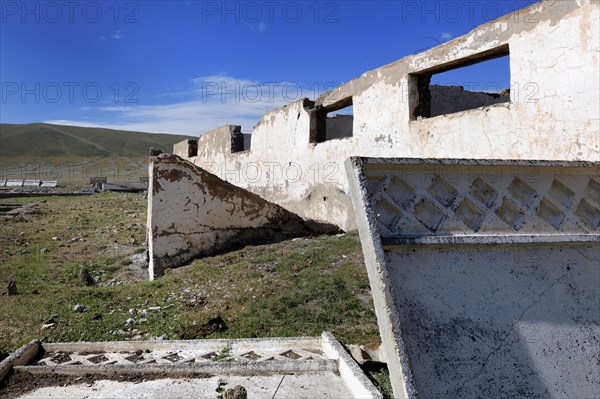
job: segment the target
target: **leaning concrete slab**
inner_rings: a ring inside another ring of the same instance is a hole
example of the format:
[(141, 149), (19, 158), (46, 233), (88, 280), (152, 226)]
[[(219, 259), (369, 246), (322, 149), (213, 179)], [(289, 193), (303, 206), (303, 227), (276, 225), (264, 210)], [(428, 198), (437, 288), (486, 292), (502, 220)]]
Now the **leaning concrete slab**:
[(600, 396), (600, 340), (600, 243), (600, 192), (599, 163), (579, 162), (351, 158), (345, 163), (382, 338), (395, 396), (399, 398), (458, 397), (462, 398), (509, 397), (591, 398)]
[[(62, 343), (51, 344), (35, 342), (17, 353), (30, 352), (28, 359), (15, 364), (14, 371), (6, 388), (20, 393), (20, 398), (63, 397), (119, 397), (138, 398), (217, 397), (219, 387), (231, 388), (241, 384), (248, 392), (248, 398), (381, 398), (381, 395), (331, 333), (324, 332), (321, 337), (283, 338), (148, 342)], [(37, 387), (32, 390), (27, 382), (37, 378)], [(32, 348), (37, 349), (35, 360), (31, 358)]]
[(277, 205), (268, 202), (257, 195), (219, 179), (218, 177), (175, 155), (164, 154), (150, 159), (147, 227), (149, 258), (149, 271), (150, 279), (161, 275), (166, 268), (179, 267), (195, 257), (208, 255), (249, 244), (256, 244), (277, 241), (282, 239), (328, 231), (329, 226), (304, 221), (299, 217)]

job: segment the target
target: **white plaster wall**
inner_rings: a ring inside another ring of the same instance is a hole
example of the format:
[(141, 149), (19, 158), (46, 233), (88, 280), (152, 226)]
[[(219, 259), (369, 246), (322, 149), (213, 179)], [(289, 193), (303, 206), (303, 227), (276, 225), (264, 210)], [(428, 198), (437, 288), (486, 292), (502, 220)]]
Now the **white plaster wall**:
[(257, 196), (234, 186), (176, 156), (163, 156), (152, 158), (149, 169), (150, 182), (148, 199), (149, 203), (147, 228), (149, 240), (149, 275), (151, 279), (162, 274), (165, 268), (179, 266), (197, 256), (213, 253), (230, 246), (237, 241), (242, 242), (250, 238), (257, 238), (250, 235), (254, 232), (258, 237), (267, 235), (269, 227), (279, 224), (294, 226), (300, 220), (294, 215), (290, 215), (279, 206), (269, 203)]

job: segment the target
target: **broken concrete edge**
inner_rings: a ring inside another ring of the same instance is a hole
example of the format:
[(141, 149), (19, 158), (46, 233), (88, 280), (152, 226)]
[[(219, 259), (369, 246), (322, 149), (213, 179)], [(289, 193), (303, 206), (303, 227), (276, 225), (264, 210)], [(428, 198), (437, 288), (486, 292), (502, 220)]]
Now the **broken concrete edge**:
[(449, 165), (472, 166), (500, 166), (523, 167), (535, 167), (536, 169), (541, 167), (556, 168), (567, 168), (571, 167), (576, 168), (596, 168), (600, 173), (600, 162), (594, 161), (585, 161), (579, 160), (575, 161), (559, 160), (497, 159), (448, 158), (424, 158), (402, 157), (349, 157), (350, 160), (360, 161), (362, 165), (369, 164), (395, 166), (394, 164), (417, 165)]
[[(334, 106), (342, 99), (351, 96), (359, 95), (367, 90), (384, 76), (390, 79), (394, 76), (400, 75), (406, 72), (412, 73), (431, 74), (450, 69), (460, 60), (453, 59), (463, 50), (475, 53), (467, 57), (476, 60), (486, 53), (491, 54), (503, 48), (497, 44), (508, 44), (510, 36), (535, 29), (537, 25), (543, 21), (550, 21), (556, 24), (579, 7), (581, 7), (581, 3), (574, 1), (551, 2), (539, 1), (527, 7), (520, 9), (478, 26), (465, 34), (420, 53), (409, 55), (393, 62), (363, 73), (359, 76), (320, 95), (315, 101), (315, 106), (329, 107)], [(526, 21), (528, 17), (523, 17), (524, 15), (533, 16), (538, 24), (526, 23), (512, 23), (512, 21)], [(474, 48), (474, 38), (478, 38), (486, 44), (481, 48)]]
[(215, 255), (231, 250), (238, 249), (250, 244), (263, 244), (276, 242), (290, 238), (336, 233), (340, 231), (336, 226), (304, 219), (280, 206), (266, 200), (255, 194), (221, 179), (215, 175), (176, 155), (162, 154), (150, 158), (149, 167), (150, 182), (148, 196), (147, 233), (150, 280), (162, 275), (166, 269), (182, 266), (196, 258)]
[(363, 168), (363, 158), (355, 157), (346, 159), (345, 166), (360, 239), (365, 262), (374, 266), (373, 268), (367, 267), (368, 276), (383, 347), (388, 360), (388, 367), (392, 389), (396, 398), (416, 398), (416, 390), (414, 378), (408, 364), (408, 356), (403, 339), (399, 339), (401, 330), (398, 319), (392, 309), (394, 296), (390, 291), (391, 279), (385, 266), (385, 256), (381, 239), (377, 231), (377, 223), (371, 207), (365, 208), (364, 204), (369, 204), (368, 193), (362, 188), (367, 186)]
[(382, 398), (382, 395), (365, 375), (356, 362), (348, 353), (331, 332), (322, 332), (322, 350), (328, 357), (339, 360), (339, 374), (349, 387), (351, 391), (355, 393), (355, 397), (366, 398)]
[(451, 235), (433, 236), (414, 236), (392, 237), (381, 237), (382, 245), (389, 246), (412, 245), (421, 245), (440, 244), (445, 245), (468, 244), (528, 244), (533, 243), (548, 244), (571, 243), (578, 242), (582, 243), (591, 242), (600, 242), (600, 234), (525, 234), (501, 235), (473, 234), (475, 235), (455, 236)]
[(27, 365), (31, 360), (37, 356), (41, 348), (41, 344), (39, 340), (34, 340), (19, 348), (0, 363), (0, 382), (2, 382), (11, 369), (16, 366)]
[(118, 351), (155, 350), (176, 350), (196, 349), (200, 342), (207, 347), (220, 350), (227, 347), (233, 350), (239, 346), (250, 346), (254, 348), (268, 348), (285, 344), (319, 347), (320, 343), (319, 337), (291, 337), (289, 338), (278, 337), (274, 338), (245, 338), (194, 340), (158, 341), (118, 341), (98, 342), (46, 343), (42, 344), (42, 348), (47, 351), (82, 351), (86, 352), (101, 351)]
[(231, 374), (243, 376), (262, 375), (269, 375), (277, 373), (298, 373), (311, 372), (338, 371), (338, 364), (337, 360), (320, 360), (284, 361), (253, 361), (241, 363), (233, 362), (214, 362), (201, 364), (195, 363), (171, 365), (165, 364), (148, 364), (130, 365), (116, 364), (97, 366), (77, 365), (57, 366), (30, 366), (22, 365), (14, 367), (15, 371), (22, 371), (34, 374), (44, 374), (51, 372), (55, 374), (76, 376), (89, 374), (100, 375), (118, 375), (161, 374), (167, 377), (171, 376), (175, 377), (190, 374)]

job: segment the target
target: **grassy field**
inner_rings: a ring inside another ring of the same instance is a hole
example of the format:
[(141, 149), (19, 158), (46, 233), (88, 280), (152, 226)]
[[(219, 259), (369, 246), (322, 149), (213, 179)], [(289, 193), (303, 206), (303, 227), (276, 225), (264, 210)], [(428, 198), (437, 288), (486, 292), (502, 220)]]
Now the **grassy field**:
[[(0, 297), (0, 358), (35, 337), (47, 342), (68, 341), (100, 341), (155, 338), (176, 339), (295, 336), (319, 335), (324, 330), (332, 331), (342, 343), (369, 344), (379, 340), (378, 329), (359, 240), (356, 234), (290, 240), (271, 245), (250, 247), (226, 254), (194, 261), (190, 265), (170, 271), (162, 278), (149, 283), (143, 261), (145, 245), (146, 200), (139, 194), (100, 193), (95, 196), (0, 200), (0, 205), (24, 201), (37, 203), (30, 214), (2, 219), (0, 235), (0, 281), (4, 287), (11, 278), (16, 281), (19, 295)], [(88, 287), (78, 278), (81, 268), (87, 268), (96, 282)], [(74, 312), (73, 307), (78, 304), (89, 308), (83, 313)], [(375, 378), (387, 381), (385, 373), (374, 373)], [(56, 322), (54, 327), (41, 329), (50, 322)]]

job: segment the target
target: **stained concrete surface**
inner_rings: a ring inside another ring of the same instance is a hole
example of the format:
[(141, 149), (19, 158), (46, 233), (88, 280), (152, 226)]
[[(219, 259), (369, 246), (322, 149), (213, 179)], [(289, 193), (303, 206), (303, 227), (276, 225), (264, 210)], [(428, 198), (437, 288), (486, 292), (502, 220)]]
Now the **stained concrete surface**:
[(265, 399), (332, 398), (345, 399), (354, 397), (352, 392), (348, 389), (338, 375), (333, 372), (321, 372), (313, 374), (244, 377), (240, 376), (216, 376), (199, 379), (163, 379), (141, 382), (119, 382), (104, 380), (99, 380), (89, 384), (73, 385), (62, 387), (49, 387), (38, 389), (17, 397), (21, 399), (64, 398), (87, 398), (91, 399), (112, 398), (150, 399), (207, 398), (216, 398), (218, 394), (217, 389), (220, 383), (226, 383), (225, 390), (238, 385), (245, 387), (248, 393), (248, 398)]
[(460, 397), (590, 398), (600, 396), (600, 268), (600, 257), (598, 164), (587, 162), (560, 162), (353, 158), (346, 164), (379, 325), (395, 396), (401, 398)]
[(148, 341), (53, 343), (30, 342), (0, 363), (0, 376), (13, 371), (6, 390), (20, 393), (19, 398), (80, 397), (100, 398), (117, 397), (148, 398), (217, 397), (217, 388), (228, 389), (240, 384), (247, 389), (249, 398), (381, 398), (381, 395), (342, 346), (331, 333), (325, 332), (319, 337), (193, 340), (185, 341)]
[(303, 220), (298, 216), (275, 204), (271, 203), (252, 193), (225, 181), (195, 165), (175, 155), (165, 154), (151, 158), (149, 169), (150, 181), (148, 199), (148, 212), (147, 229), (149, 256), (149, 279), (162, 275), (166, 268), (181, 266), (196, 257), (214, 254), (224, 250), (238, 248), (248, 244), (256, 244), (279, 241), (286, 238), (336, 231), (335, 227)]

